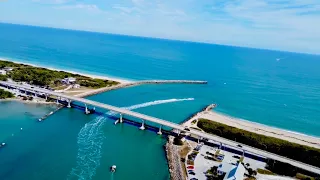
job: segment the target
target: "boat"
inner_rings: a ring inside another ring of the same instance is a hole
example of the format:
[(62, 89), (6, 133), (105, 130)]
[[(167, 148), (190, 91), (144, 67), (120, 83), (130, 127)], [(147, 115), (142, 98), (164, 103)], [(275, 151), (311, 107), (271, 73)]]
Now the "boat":
[(111, 173), (112, 172), (115, 172), (116, 170), (116, 165), (112, 165), (110, 168)]

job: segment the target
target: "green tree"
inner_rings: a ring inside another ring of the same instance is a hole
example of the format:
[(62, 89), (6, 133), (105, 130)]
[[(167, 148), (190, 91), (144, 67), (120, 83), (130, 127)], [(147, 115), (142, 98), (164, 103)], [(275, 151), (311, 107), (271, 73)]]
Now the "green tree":
[(6, 91), (2, 89), (0, 89), (0, 99), (2, 99), (11, 98), (15, 96), (10, 92)]
[(7, 76), (5, 75), (0, 74), (0, 81), (6, 81), (7, 80)]

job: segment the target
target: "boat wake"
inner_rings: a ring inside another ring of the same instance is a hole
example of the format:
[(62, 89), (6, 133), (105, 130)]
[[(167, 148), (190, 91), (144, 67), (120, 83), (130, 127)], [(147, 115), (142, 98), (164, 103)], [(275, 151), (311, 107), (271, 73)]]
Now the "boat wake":
[[(159, 100), (153, 101), (140, 104), (130, 106), (126, 107), (122, 107), (123, 109), (132, 110), (145, 107), (157, 105), (161, 104), (177, 102), (184, 101), (191, 101), (195, 99), (193, 98), (186, 98), (182, 99), (175, 99)], [(110, 111), (106, 114), (111, 115), (119, 114), (119, 113), (112, 111)]]
[[(101, 148), (103, 144), (103, 140), (105, 137), (102, 128), (106, 121), (106, 117), (100, 116), (89, 122), (84, 125), (78, 134), (77, 145), (78, 143), (77, 165), (71, 171), (67, 179), (90, 180), (95, 175), (97, 167), (99, 167), (100, 163), (100, 159), (102, 155)], [(177, 102), (184, 101), (191, 101), (195, 98), (186, 98), (184, 99), (176, 99), (158, 100), (144, 103), (130, 106), (126, 107), (122, 107), (125, 109), (132, 110), (145, 107), (157, 105), (161, 104)], [(114, 115), (119, 114), (115, 112), (109, 111), (105, 114)]]
[(102, 130), (102, 127), (106, 121), (105, 117), (100, 116), (89, 122), (82, 128), (78, 134), (78, 138), (77, 143), (78, 143), (77, 166), (74, 168), (72, 168), (68, 179), (77, 179), (82, 180), (91, 179), (94, 174), (95, 176), (95, 170), (100, 164), (101, 152), (101, 147), (103, 143), (103, 140), (105, 137)]

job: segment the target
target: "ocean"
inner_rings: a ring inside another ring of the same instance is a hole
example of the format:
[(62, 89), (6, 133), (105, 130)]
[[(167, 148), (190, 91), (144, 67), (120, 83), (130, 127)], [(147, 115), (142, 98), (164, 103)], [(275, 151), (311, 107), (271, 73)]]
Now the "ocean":
[[(0, 58), (55, 68), (96, 75), (103, 75), (131, 80), (160, 79), (173, 79), (204, 80), (208, 81), (208, 85), (145, 85), (116, 90), (89, 97), (91, 99), (122, 107), (126, 107), (150, 115), (179, 123), (204, 106), (213, 103), (219, 104), (215, 111), (231, 116), (283, 129), (320, 137), (319, 107), (320, 103), (320, 56), (285, 52), (198, 43), (106, 34), (9, 24), (0, 24)], [(86, 116), (76, 110), (63, 109), (40, 124), (36, 123), (31, 125), (19, 135), (6, 139), (12, 145), (0, 151), (0, 157), (10, 165), (0, 171), (0, 177), (15, 179), (26, 177), (33, 179), (121, 179), (126, 177), (168, 179), (168, 172), (162, 146), (166, 140), (148, 131), (141, 132), (135, 127), (127, 125), (114, 126), (109, 118)], [(120, 171), (111, 177), (107, 168), (114, 163), (118, 165)], [(16, 111), (6, 105), (0, 104), (0, 108)], [(17, 165), (21, 161), (25, 162)]]

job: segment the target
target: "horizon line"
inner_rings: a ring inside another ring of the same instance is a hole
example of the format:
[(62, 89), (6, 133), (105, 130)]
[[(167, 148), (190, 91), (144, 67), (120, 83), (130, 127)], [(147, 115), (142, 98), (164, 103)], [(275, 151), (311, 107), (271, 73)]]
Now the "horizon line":
[(24, 26), (29, 26), (33, 27), (44, 28), (62, 30), (75, 31), (92, 33), (96, 33), (109, 35), (122, 36), (132, 37), (141, 38), (154, 39), (159, 40), (174, 41), (190, 43), (203, 44), (221, 46), (226, 46), (239, 48), (250, 49), (261, 50), (272, 51), (290, 53), (307, 55), (320, 56), (320, 51), (319, 53), (301, 52), (287, 50), (275, 49), (261, 48), (257, 47), (243, 46), (228, 44), (223, 44), (211, 42), (201, 41), (196, 41), (181, 39), (167, 38), (150, 36), (146, 36), (130, 34), (115, 33), (100, 31), (89, 30), (79, 29), (73, 29), (60, 27), (46, 26), (30, 24), (26, 24), (9, 22), (0, 21), (0, 24), (6, 24)]

